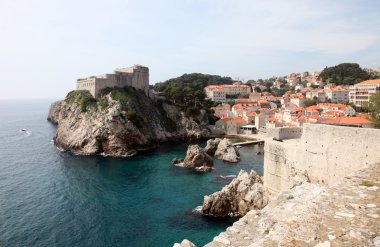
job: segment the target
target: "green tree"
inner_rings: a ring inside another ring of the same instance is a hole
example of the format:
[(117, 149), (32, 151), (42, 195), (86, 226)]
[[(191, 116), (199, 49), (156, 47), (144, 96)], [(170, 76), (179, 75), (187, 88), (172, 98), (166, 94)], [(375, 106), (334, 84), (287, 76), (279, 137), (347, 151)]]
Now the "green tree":
[(324, 81), (330, 82), (339, 85), (343, 84), (344, 85), (351, 85), (362, 81), (367, 80), (370, 78), (369, 74), (358, 65), (360, 64), (354, 63), (344, 63), (331, 67), (326, 67), (321, 73), (319, 77)]
[(371, 96), (368, 105), (369, 115), (371, 120), (374, 124), (376, 128), (380, 128), (380, 92), (379, 92), (372, 95)]
[(223, 77), (216, 75), (211, 75), (196, 73), (190, 74), (185, 74), (179, 77), (170, 79), (164, 82), (156, 83), (154, 86), (154, 90), (160, 94), (160, 95), (165, 96), (167, 101), (175, 105), (179, 106), (186, 116), (195, 118), (200, 112), (200, 110), (206, 110), (212, 106), (213, 106), (213, 102), (207, 99), (204, 90), (205, 86), (211, 85), (232, 84), (232, 79), (228, 77)]

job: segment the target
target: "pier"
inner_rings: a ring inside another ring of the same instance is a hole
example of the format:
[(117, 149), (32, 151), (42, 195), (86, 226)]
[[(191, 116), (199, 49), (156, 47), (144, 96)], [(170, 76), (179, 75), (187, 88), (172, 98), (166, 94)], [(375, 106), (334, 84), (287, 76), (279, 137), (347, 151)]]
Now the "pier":
[(243, 146), (257, 144), (263, 144), (264, 142), (264, 140), (252, 140), (248, 141), (236, 143), (233, 143), (234, 146)]

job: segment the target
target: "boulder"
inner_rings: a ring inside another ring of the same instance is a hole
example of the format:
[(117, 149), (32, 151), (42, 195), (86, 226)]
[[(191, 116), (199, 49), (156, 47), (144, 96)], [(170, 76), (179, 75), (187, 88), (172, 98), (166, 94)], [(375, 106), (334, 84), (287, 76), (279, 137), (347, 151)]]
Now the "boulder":
[(204, 215), (216, 217), (225, 217), (231, 215), (244, 216), (249, 211), (253, 209), (261, 209), (268, 204), (268, 194), (264, 186), (261, 177), (253, 170), (249, 173), (241, 170), (236, 178), (231, 181), (231, 183), (223, 187), (221, 191), (216, 192), (209, 196), (205, 196), (202, 208), (202, 212)]
[(200, 167), (209, 167), (213, 166), (213, 161), (211, 157), (205, 152), (205, 150), (197, 145), (189, 145), (186, 155), (185, 159), (183, 160), (184, 166), (185, 167), (191, 168)]
[(185, 239), (179, 244), (180, 243), (176, 243), (172, 246), (175, 247), (196, 247), (192, 242), (186, 239)]
[(239, 162), (240, 158), (240, 156), (238, 150), (231, 142), (231, 141), (225, 138), (224, 139), (220, 141), (216, 150), (215, 153), (216, 158), (220, 159), (221, 160), (233, 163)]
[(216, 139), (211, 139), (207, 141), (207, 144), (205, 148), (206, 153), (210, 155), (214, 155), (221, 140), (220, 138), (214, 138)]

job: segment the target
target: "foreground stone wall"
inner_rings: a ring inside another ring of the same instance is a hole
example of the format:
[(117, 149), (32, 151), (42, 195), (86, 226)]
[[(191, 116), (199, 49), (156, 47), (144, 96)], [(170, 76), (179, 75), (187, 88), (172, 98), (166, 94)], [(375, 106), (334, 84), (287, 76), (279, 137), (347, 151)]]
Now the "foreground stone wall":
[(310, 181), (328, 185), (332, 185), (342, 180), (342, 178), (360, 169), (364, 168), (368, 165), (380, 162), (380, 130), (376, 129), (359, 128), (311, 124), (304, 124), (301, 137), (297, 139), (283, 140), (282, 142), (276, 141), (271, 138), (267, 138), (265, 142), (264, 171), (264, 184), (270, 192), (277, 193), (287, 190), (294, 185), (294, 177), (306, 171)]

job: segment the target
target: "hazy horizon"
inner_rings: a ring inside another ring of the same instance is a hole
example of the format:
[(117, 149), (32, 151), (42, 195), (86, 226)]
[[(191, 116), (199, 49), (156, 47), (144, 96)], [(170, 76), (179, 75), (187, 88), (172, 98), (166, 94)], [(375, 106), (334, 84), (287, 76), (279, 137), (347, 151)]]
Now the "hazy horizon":
[(215, 1), (123, 1), (119, 0), (107, 1), (67, 1), (27, 0), (15, 1), (5, 0), (0, 3), (1, 34), (0, 39), (0, 64), (2, 79), (0, 86), (0, 99), (59, 99), (75, 88), (76, 78), (113, 72), (114, 68), (141, 64), (150, 68), (150, 84), (162, 81), (188, 73), (201, 73), (212, 74), (247, 80), (286, 75), (292, 72), (319, 71), (326, 67), (345, 62), (359, 63), (361, 67), (380, 68), (380, 20), (377, 16), (380, 11), (380, 0), (368, 1), (313, 1), (309, 0), (301, 1)]

